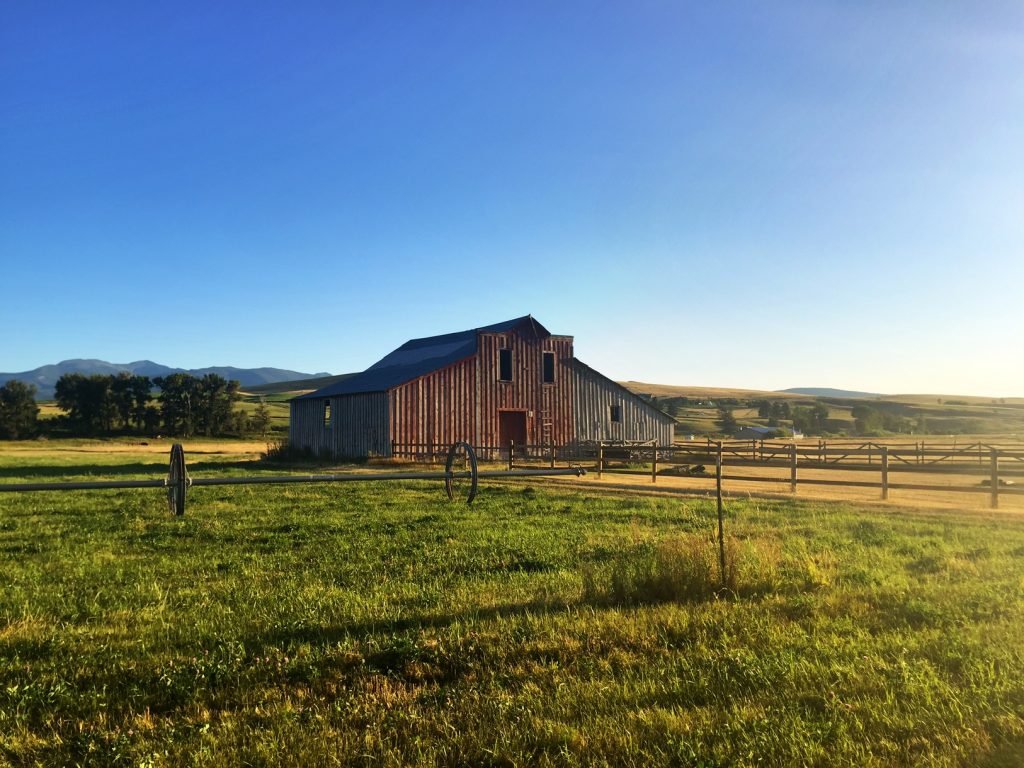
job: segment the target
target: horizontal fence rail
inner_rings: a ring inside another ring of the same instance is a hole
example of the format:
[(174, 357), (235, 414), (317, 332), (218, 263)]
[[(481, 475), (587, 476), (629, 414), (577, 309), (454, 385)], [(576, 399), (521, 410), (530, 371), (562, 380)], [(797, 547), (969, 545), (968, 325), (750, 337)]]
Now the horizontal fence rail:
[[(1024, 478), (1024, 450), (979, 444), (956, 447), (891, 446), (877, 443), (860, 443), (854, 446), (837, 446), (759, 441), (724, 441), (666, 446), (643, 445), (597, 445), (595, 467), (598, 477), (604, 473), (629, 474), (650, 474), (654, 483), (659, 475), (714, 478), (718, 486), (723, 481), (789, 484), (791, 493), (796, 493), (799, 485), (841, 486), (879, 489), (882, 499), (888, 499), (890, 490), (913, 490), (934, 492), (981, 493), (990, 495), (990, 506), (997, 508), (1000, 495), (1024, 495), (1024, 488), (1014, 487), (1014, 478)], [(890, 475), (902, 473), (922, 475), (981, 477), (979, 484), (931, 484), (923, 482), (891, 482)], [(806, 477), (800, 474), (800, 470), (876, 473), (879, 480), (857, 480), (849, 478)], [(767, 476), (723, 472), (724, 465), (730, 468), (788, 468), (788, 476)], [(983, 446), (982, 461), (977, 460), (979, 445)]]
[[(471, 503), (476, 495), (479, 478), (494, 478), (584, 475), (587, 471), (579, 466), (560, 468), (528, 468), (501, 470), (480, 470), (475, 450), (468, 443), (455, 443), (446, 450), (446, 464), (444, 472), (376, 472), (329, 474), (252, 475), (244, 476), (193, 478), (187, 472), (183, 449), (180, 444), (172, 445), (168, 475), (161, 479), (137, 480), (81, 481), (31, 483), (0, 483), (0, 492), (16, 493), (87, 490), (150, 488), (166, 488), (171, 513), (183, 516), (185, 509), (185, 499), (188, 488), (208, 486), (357, 482), (380, 482), (418, 480), (443, 480), (449, 500), (454, 498), (454, 482), (464, 480), (469, 482), (466, 502)], [(455, 469), (458, 464), (464, 465), (462, 469)]]
[[(557, 463), (591, 465), (599, 477), (606, 473), (650, 476), (653, 483), (661, 476), (714, 478), (718, 463), (731, 469), (768, 468), (788, 469), (777, 477), (728, 472), (721, 479), (729, 481), (789, 485), (789, 490), (795, 494), (799, 486), (828, 486), (878, 489), (882, 499), (888, 499), (890, 490), (905, 490), (989, 494), (992, 507), (997, 507), (999, 495), (1024, 495), (1024, 488), (1015, 487), (1015, 478), (1024, 483), (1024, 443), (976, 442), (950, 445), (927, 441), (887, 443), (855, 441), (706, 440), (658, 446), (650, 442), (582, 443), (563, 446), (536, 444), (479, 445), (476, 449), (482, 460), (507, 462), (508, 468), (539, 462), (555, 467)], [(446, 448), (436, 444), (394, 444), (393, 456), (430, 462), (439, 460)], [(908, 474), (919, 475), (978, 477), (981, 481), (975, 485), (956, 483), (943, 485), (890, 478)], [(805, 476), (800, 470), (871, 473), (879, 479)]]

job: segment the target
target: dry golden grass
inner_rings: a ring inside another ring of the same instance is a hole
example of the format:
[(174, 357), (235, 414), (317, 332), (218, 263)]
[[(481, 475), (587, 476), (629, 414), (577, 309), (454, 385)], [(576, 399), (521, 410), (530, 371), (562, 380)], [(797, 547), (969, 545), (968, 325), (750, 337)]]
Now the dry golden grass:
[[(798, 483), (797, 498), (877, 504), (896, 509), (903, 507), (961, 510), (967, 512), (991, 512), (987, 488), (975, 493), (890, 489), (889, 501), (882, 501), (880, 489), (842, 486), (802, 485)], [(567, 482), (574, 485), (649, 493), (715, 495), (715, 481), (712, 467), (708, 476), (700, 477), (659, 475), (653, 484), (650, 475), (605, 473), (599, 478), (596, 472), (590, 472), (582, 479), (549, 478), (549, 482)], [(723, 489), (730, 498), (742, 498), (751, 496), (789, 498), (788, 469), (777, 467), (730, 467), (726, 463), (725, 474), (764, 478), (763, 482), (723, 480)], [(892, 472), (889, 479), (891, 484), (908, 483), (940, 486), (975, 485), (982, 489), (979, 476)], [(866, 482), (880, 481), (879, 475), (867, 471), (813, 470), (799, 469), (799, 479), (821, 479)], [(1024, 497), (1002, 494), (999, 499), (999, 512), (1024, 514)]]
[(687, 386), (655, 384), (635, 381), (618, 382), (634, 392), (654, 395), (658, 397), (685, 397), (712, 400), (722, 398), (751, 399), (758, 399), (769, 397), (776, 399), (791, 399), (795, 400), (808, 399), (806, 395), (747, 389)]
[(927, 394), (900, 394), (885, 396), (884, 400), (910, 404), (933, 405), (946, 404), (950, 401), (965, 403), (969, 405), (991, 406), (996, 399), (998, 405), (1024, 405), (1024, 397), (1013, 397), (997, 398), (982, 396)]
[(172, 445), (177, 442), (183, 443), (187, 455), (191, 454), (218, 455), (239, 460), (256, 457), (267, 449), (267, 440), (231, 440), (220, 438), (205, 438), (185, 439), (168, 437), (100, 440), (78, 439), (4, 441), (1, 453), (34, 456), (50, 455), (56, 458), (82, 453), (97, 454), (169, 454)]

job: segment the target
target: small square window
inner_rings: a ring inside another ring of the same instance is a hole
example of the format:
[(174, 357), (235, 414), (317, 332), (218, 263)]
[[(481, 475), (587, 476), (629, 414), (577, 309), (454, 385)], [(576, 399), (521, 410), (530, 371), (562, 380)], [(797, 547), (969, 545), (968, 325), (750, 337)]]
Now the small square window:
[(552, 352), (543, 352), (543, 370), (542, 379), (543, 383), (554, 383), (555, 379), (555, 354)]
[(611, 405), (610, 408), (610, 418), (611, 422), (616, 423), (620, 423), (622, 419), (621, 416), (621, 405)]
[(512, 349), (499, 349), (499, 380), (509, 382), (513, 380)]
[(326, 401), (324, 407), (324, 429), (331, 429), (332, 425), (332, 420), (331, 405), (330, 401)]

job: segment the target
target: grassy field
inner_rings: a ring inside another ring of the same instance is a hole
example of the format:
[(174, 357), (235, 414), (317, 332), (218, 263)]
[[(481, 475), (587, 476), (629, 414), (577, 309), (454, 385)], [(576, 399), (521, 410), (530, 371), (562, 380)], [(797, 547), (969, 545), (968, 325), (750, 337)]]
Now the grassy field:
[[(720, 592), (710, 501), (649, 497), (603, 489), (490, 482), (472, 507), (446, 502), (439, 483), (194, 488), (185, 518), (170, 518), (157, 490), (0, 495), (0, 764), (23, 765), (871, 765), (1018, 766), (1024, 761), (1024, 520), (1019, 515), (870, 509), (836, 502), (732, 501), (728, 511), (729, 590)], [(63, 442), (41, 450), (29, 443), (0, 447), (0, 482), (77, 477), (142, 477), (166, 471), (163, 452)], [(253, 464), (252, 445), (186, 445), (193, 474), (281, 471)]]

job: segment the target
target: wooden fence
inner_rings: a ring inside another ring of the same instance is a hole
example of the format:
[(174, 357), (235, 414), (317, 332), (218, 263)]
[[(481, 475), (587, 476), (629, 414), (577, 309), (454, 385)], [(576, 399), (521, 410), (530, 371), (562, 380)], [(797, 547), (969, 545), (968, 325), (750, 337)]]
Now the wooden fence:
[[(663, 450), (680, 450), (714, 455), (717, 445), (721, 444), (726, 455), (762, 460), (789, 454), (790, 447), (795, 444), (801, 456), (812, 461), (816, 456), (819, 463), (855, 463), (878, 464), (883, 450), (888, 450), (890, 460), (903, 464), (922, 466), (941, 463), (964, 463), (987, 464), (993, 449), (1003, 452), (1009, 457), (1024, 457), (1024, 441), (998, 441), (965, 443), (920, 440), (898, 442), (892, 441), (880, 442), (843, 439), (819, 439), (814, 441), (748, 440), (707, 441), (678, 443)], [(1024, 462), (1024, 458), (1015, 459)]]
[[(835, 441), (795, 442), (750, 440), (713, 442), (709, 440), (661, 446), (650, 443), (618, 444), (599, 443), (568, 446), (532, 445), (480, 446), (476, 448), (480, 460), (507, 462), (509, 469), (518, 464), (543, 463), (553, 467), (559, 462), (589, 466), (599, 477), (606, 473), (645, 475), (655, 484), (660, 474), (723, 481), (789, 484), (789, 492), (796, 493), (800, 485), (840, 486), (878, 489), (881, 499), (888, 499), (891, 490), (908, 490), (989, 494), (991, 507), (998, 507), (999, 495), (1024, 495), (1024, 488), (1015, 487), (1015, 478), (1024, 478), (1024, 446), (981, 443), (954, 445), (915, 443), (839, 442)], [(444, 461), (448, 446), (425, 444), (393, 445), (393, 455), (428, 462)], [(942, 484), (900, 481), (901, 472), (918, 475), (979, 477), (978, 484)], [(861, 473), (862, 480), (848, 477), (809, 477), (801, 474), (801, 470)], [(741, 474), (733, 469), (774, 467), (785, 471), (776, 476)]]
[[(771, 443), (764, 441), (709, 442), (705, 444), (662, 446), (598, 447), (596, 467), (599, 476), (606, 472), (639, 472), (634, 466), (639, 462), (651, 464), (652, 482), (656, 482), (660, 467), (687, 467), (687, 471), (675, 473), (693, 477), (711, 476), (704, 465), (714, 464), (716, 481), (788, 483), (790, 492), (796, 493), (800, 484), (877, 488), (882, 499), (888, 499), (891, 490), (914, 490), (935, 492), (984, 493), (990, 495), (990, 505), (995, 509), (1000, 495), (1024, 495), (1024, 488), (1012, 487), (1015, 478), (1024, 478), (1024, 450), (984, 445), (978, 462), (979, 445), (931, 447), (920, 445), (905, 446), (870, 443), (829, 447), (823, 444)], [(981, 478), (978, 484), (942, 484), (894, 481), (891, 476), (899, 474), (977, 476)], [(877, 479), (856, 480), (848, 478), (801, 477), (800, 469), (877, 474)], [(785, 476), (725, 473), (725, 467), (773, 467), (789, 469)]]

